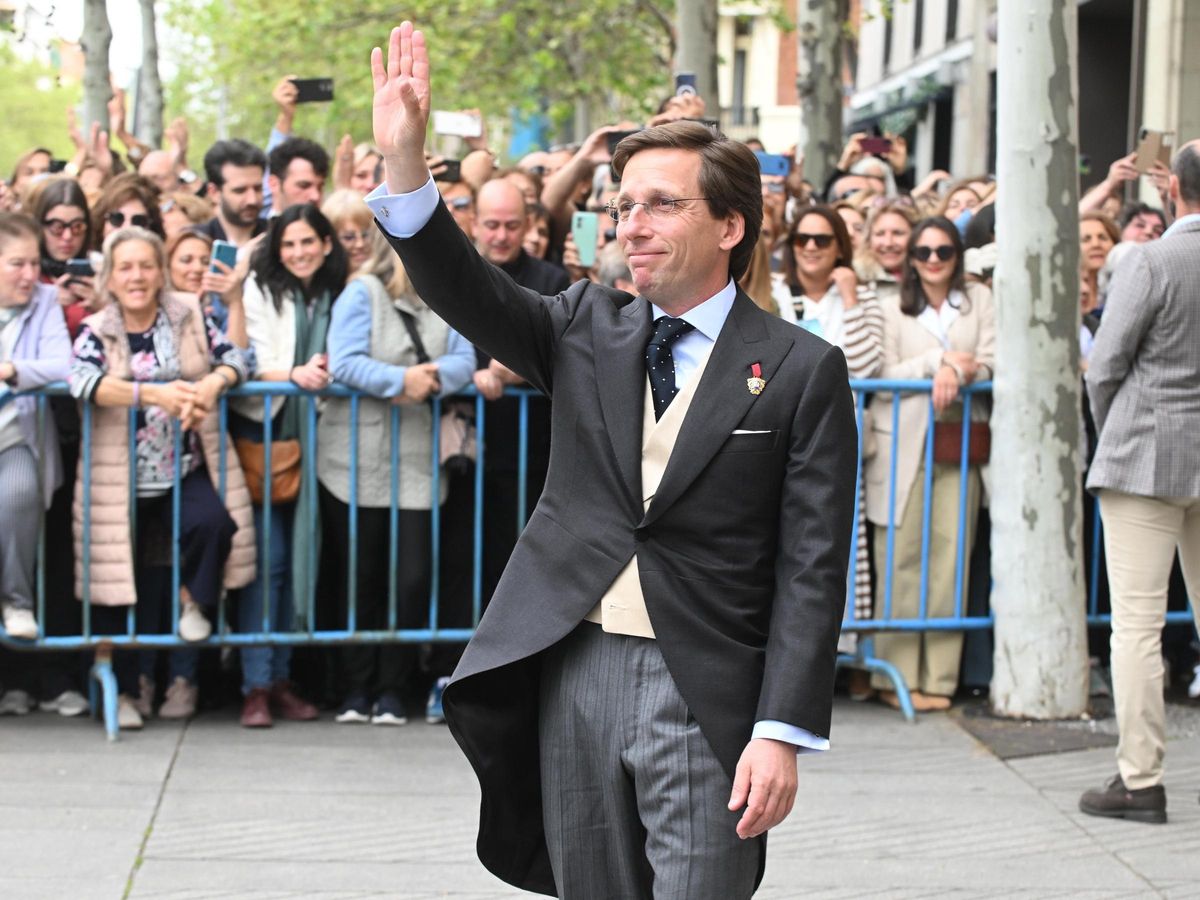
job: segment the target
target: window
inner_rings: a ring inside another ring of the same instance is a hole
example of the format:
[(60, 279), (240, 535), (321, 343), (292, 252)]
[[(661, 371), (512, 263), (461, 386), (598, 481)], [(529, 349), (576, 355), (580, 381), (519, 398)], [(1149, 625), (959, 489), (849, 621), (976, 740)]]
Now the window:
[(957, 0), (947, 0), (946, 15), (946, 25), (945, 40), (946, 44), (953, 43), (957, 35), (958, 13), (958, 4)]
[(922, 44), (922, 36), (924, 25), (924, 0), (914, 0), (913, 7), (914, 12), (913, 27), (913, 51), (914, 57), (919, 56)]

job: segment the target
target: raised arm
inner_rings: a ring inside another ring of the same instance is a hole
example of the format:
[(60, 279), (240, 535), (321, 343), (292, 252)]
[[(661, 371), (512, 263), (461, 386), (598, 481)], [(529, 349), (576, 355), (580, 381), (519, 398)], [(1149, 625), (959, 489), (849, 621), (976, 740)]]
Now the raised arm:
[(423, 32), (414, 29), (411, 22), (405, 21), (390, 33), (386, 65), (380, 48), (373, 48), (371, 56), (371, 68), (374, 87), (373, 124), (375, 142), (383, 154), (386, 184), (389, 193), (400, 194), (415, 191), (427, 181), (429, 175), (424, 156), (424, 145), (431, 104), (429, 59)]

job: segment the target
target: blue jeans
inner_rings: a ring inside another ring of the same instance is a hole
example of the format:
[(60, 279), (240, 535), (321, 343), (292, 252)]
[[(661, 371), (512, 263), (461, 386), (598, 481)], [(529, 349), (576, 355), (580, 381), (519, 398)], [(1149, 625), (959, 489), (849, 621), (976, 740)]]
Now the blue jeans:
[[(261, 633), (263, 626), (264, 573), (269, 569), (271, 610), (268, 626), (271, 631), (291, 631), (293, 626), (293, 605), (291, 591), (291, 534), (295, 504), (280, 504), (264, 509), (258, 505), (253, 508), (255, 527), (258, 538), (258, 574), (255, 581), (243, 588), (238, 605), (237, 628), (239, 633)], [(248, 694), (252, 689), (265, 688), (289, 677), (291, 646), (255, 646), (241, 648), (243, 693)], [(269, 558), (264, 541), (264, 522), (269, 514), (271, 529)]]

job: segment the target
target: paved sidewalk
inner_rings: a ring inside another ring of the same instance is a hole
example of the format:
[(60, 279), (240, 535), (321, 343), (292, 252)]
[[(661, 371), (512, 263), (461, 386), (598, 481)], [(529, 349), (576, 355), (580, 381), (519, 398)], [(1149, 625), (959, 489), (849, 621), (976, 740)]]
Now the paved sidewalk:
[[(32, 898), (268, 898), (449, 897), (468, 900), (525, 896), (498, 882), (476, 862), (473, 849), (477, 796), (474, 779), (445, 729), (418, 721), (402, 728), (285, 723), (263, 733), (240, 730), (232, 713), (202, 716), (186, 727), (158, 721), (110, 746), (98, 726), (43, 713), (0, 721), (0, 898)], [(772, 836), (761, 898), (1071, 897), (1200, 897), (1200, 738), (1172, 740), (1168, 749), (1169, 826), (1160, 827), (1090, 819), (1074, 811), (1079, 792), (1114, 772), (1111, 748), (1002, 762), (945, 716), (923, 718), (914, 727), (883, 707), (840, 702), (835, 712), (834, 751), (801, 759), (801, 791), (796, 811)]]

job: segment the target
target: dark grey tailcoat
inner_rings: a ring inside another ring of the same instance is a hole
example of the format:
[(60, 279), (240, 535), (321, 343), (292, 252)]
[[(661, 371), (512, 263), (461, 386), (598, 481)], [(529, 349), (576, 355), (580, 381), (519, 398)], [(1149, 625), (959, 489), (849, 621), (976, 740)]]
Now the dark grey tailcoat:
[[(480, 258), (440, 202), (430, 222), (410, 240), (392, 240), (421, 298), (462, 334), (552, 398), (551, 454), (546, 487), (444, 697), (447, 722), (482, 783), (479, 859), (499, 878), (528, 890), (555, 894), (543, 830), (538, 745), (539, 653), (574, 630), (636, 552), (646, 606), (669, 672), (730, 778), (758, 720), (780, 720), (823, 736), (829, 734), (836, 646), (845, 599), (856, 476), (857, 432), (844, 355), (838, 348), (758, 308), (740, 290), (707, 364), (656, 496), (644, 512), (640, 481), (646, 345), (652, 330), (647, 301), (582, 281), (553, 298), (524, 290)], [(767, 385), (757, 397), (746, 386), (755, 362)]]

